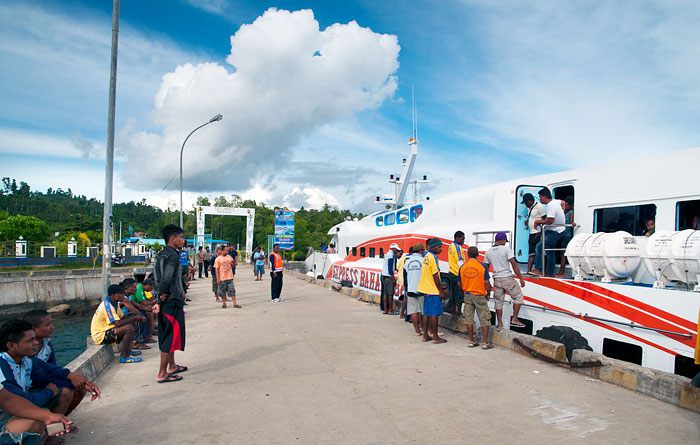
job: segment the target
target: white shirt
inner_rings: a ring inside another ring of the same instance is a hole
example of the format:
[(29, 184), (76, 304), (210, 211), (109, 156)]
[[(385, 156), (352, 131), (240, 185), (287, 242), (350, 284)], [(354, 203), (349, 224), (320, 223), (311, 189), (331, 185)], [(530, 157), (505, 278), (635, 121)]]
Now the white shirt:
[(497, 278), (506, 278), (514, 276), (512, 270), (511, 265), (509, 260), (515, 256), (512, 250), (504, 245), (495, 245), (486, 252), (484, 258), (484, 264), (490, 264), (493, 269), (492, 277)]
[(536, 234), (541, 232), (541, 226), (535, 227), (535, 221), (537, 220), (544, 219), (546, 212), (546, 206), (539, 202), (535, 201), (533, 205), (529, 210), (529, 214), (528, 225), (530, 234)]
[(406, 275), (407, 281), (406, 286), (407, 292), (416, 293), (420, 279), (422, 270), (422, 265), (424, 257), (419, 253), (414, 253), (407, 258), (404, 264), (403, 270), (406, 271)]
[(547, 209), (546, 216), (548, 218), (554, 218), (552, 225), (561, 225), (561, 227), (550, 227), (549, 225), (545, 226), (547, 231), (554, 231), (561, 234), (565, 229), (564, 225), (566, 222), (565, 215), (562, 208), (560, 200), (553, 199), (546, 205)]
[[(385, 256), (383, 265), (382, 270), (382, 276), (386, 276), (393, 277), (397, 265), (397, 261), (393, 250), (389, 249)], [(389, 271), (389, 260), (393, 258), (392, 265), (392, 269), (393, 270)]]

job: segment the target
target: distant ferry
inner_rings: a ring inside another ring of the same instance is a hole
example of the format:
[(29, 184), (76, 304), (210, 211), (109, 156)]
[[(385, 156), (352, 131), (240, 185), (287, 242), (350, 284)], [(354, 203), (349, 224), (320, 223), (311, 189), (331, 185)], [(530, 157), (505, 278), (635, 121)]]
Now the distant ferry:
[[(697, 173), (700, 162), (700, 147), (607, 165), (524, 178), (453, 193), (440, 198), (411, 203), (403, 202), (417, 153), (417, 141), (412, 140), (411, 159), (404, 167), (403, 180), (391, 178), (398, 191), (394, 200), (387, 199), (387, 209), (357, 220), (343, 222), (329, 229), (338, 254), (315, 253), (306, 260), (307, 271), (335, 282), (351, 282), (354, 287), (378, 293), (382, 286), (380, 277), (384, 254), (394, 242), (406, 253), (413, 244), (437, 236), (444, 244), (439, 263), (444, 282), (449, 268), (447, 250), (455, 232), (461, 229), (466, 235), (466, 246), (477, 246), (482, 255), (492, 244), (496, 232), (505, 231), (524, 276), (527, 267), (529, 230), (526, 226), (528, 210), (521, 202), (524, 194), (531, 193), (537, 199), (539, 190), (546, 185), (556, 199), (574, 197), (576, 227), (566, 252), (569, 263), (565, 276), (574, 278), (527, 277), (523, 290), (525, 302), (518, 317), (527, 327), (512, 330), (529, 334), (550, 326), (567, 326), (578, 332), (595, 352), (651, 368), (692, 377), (699, 369), (693, 362), (700, 308), (700, 231), (695, 230), (700, 222), (700, 184)], [(655, 219), (656, 233), (649, 237), (644, 236), (647, 219)], [(511, 319), (512, 305), (505, 304), (503, 322)], [(493, 299), (488, 303), (493, 313)]]

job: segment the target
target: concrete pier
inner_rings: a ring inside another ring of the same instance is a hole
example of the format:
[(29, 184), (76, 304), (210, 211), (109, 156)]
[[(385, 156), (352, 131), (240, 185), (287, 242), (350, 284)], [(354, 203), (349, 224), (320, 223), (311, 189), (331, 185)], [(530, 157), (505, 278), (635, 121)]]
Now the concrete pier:
[(423, 344), (407, 323), (395, 316), (382, 315), (378, 307), (289, 276), (284, 276), (283, 303), (269, 302), (269, 274), (260, 282), (254, 282), (250, 267), (243, 266), (235, 277), (240, 309), (220, 309), (211, 292), (210, 278), (193, 282), (190, 294), (193, 300), (187, 307), (187, 349), (176, 355), (179, 363), (190, 367), (179, 383), (156, 384), (155, 378), (158, 362), (156, 349), (144, 351), (142, 363), (121, 365), (115, 361), (97, 380), (103, 392), (102, 401), (84, 402), (72, 416), (81, 431), (66, 440), (70, 443), (375, 443), (542, 443), (565, 442), (610, 443), (696, 443), (700, 437), (700, 415), (563, 368), (544, 363), (499, 347), (488, 351), (468, 348), (465, 336), (445, 331), (446, 345)]

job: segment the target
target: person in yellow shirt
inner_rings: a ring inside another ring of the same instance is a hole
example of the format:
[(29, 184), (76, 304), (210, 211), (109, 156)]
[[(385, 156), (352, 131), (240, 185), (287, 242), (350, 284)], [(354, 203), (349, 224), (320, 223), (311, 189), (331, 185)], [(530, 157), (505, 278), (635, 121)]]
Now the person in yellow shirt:
[(448, 279), (450, 284), (451, 294), (451, 313), (455, 316), (462, 316), (462, 306), (466, 298), (459, 285), (459, 271), (461, 267), (467, 260), (463, 246), (465, 239), (465, 234), (461, 230), (454, 233), (454, 241), (449, 245), (448, 250), (449, 268)]
[[(424, 321), (424, 328), (423, 342), (427, 342), (431, 340), (436, 344), (445, 343), (448, 341), (438, 336), (438, 324), (439, 318), (443, 313), (441, 299), (447, 298), (447, 290), (442, 288), (437, 255), (442, 252), (442, 241), (437, 238), (431, 238), (426, 241), (429, 249), (424, 258), (421, 270), (421, 276), (418, 285), (417, 291), (424, 296), (424, 305), (423, 309)], [(432, 334), (432, 337), (428, 335), (430, 330)]]
[(132, 315), (124, 317), (119, 307), (119, 303), (125, 301), (124, 290), (122, 286), (116, 284), (108, 286), (108, 296), (97, 308), (91, 322), (91, 335), (95, 344), (122, 343), (122, 351), (120, 359), (120, 363), (135, 363), (141, 361), (141, 357), (135, 356), (141, 354), (140, 351), (131, 351), (134, 333), (134, 327), (135, 323), (146, 321), (145, 317), (138, 315)]

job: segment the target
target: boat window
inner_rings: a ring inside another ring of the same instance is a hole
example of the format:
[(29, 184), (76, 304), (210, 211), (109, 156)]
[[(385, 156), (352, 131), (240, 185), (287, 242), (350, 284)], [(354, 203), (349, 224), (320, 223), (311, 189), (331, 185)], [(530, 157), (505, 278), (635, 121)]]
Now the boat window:
[(689, 229), (700, 230), (700, 200), (691, 200), (687, 201), (678, 201), (676, 208), (676, 230), (682, 230)]
[(384, 218), (383, 216), (380, 216), (376, 218), (375, 223), (377, 227), (379, 227), (383, 226)]
[(423, 205), (417, 205), (410, 208), (410, 221), (413, 222), (419, 218), (422, 213), (423, 209)]
[(346, 247), (346, 256), (349, 255), (350, 251), (350, 248), (348, 247)]
[(360, 250), (360, 257), (365, 257), (366, 255), (366, 249), (365, 247), (361, 247)]
[(374, 247), (370, 247), (369, 250), (369, 257), (375, 257), (375, 252), (376, 252)]
[(353, 247), (352, 250), (352, 254), (353, 256), (357, 256), (357, 247)]
[(621, 360), (639, 365), (642, 365), (642, 360), (643, 350), (641, 346), (607, 338), (603, 338), (603, 347), (602, 352), (605, 356), (616, 359)]
[(392, 225), (395, 223), (395, 215), (394, 213), (390, 213), (390, 214), (385, 215), (385, 226)]
[(594, 233), (604, 232), (609, 233), (619, 231), (625, 231), (635, 236), (642, 236), (646, 231), (646, 223), (650, 220), (654, 220), (656, 215), (656, 205), (652, 204), (646, 204), (642, 205), (618, 207), (610, 208), (596, 209), (594, 213)]
[(404, 209), (397, 212), (398, 224), (404, 224), (408, 222), (409, 222), (409, 209)]
[(384, 258), (384, 252), (383, 248), (380, 248), (379, 251), (379, 256), (380, 258)]
[(516, 261), (520, 263), (527, 263), (529, 254), (529, 234), (528, 221), (529, 209), (522, 201), (525, 194), (532, 194), (536, 202), (540, 202), (538, 193), (542, 186), (530, 185), (521, 185), (517, 187), (515, 195), (515, 228), (512, 243)]

